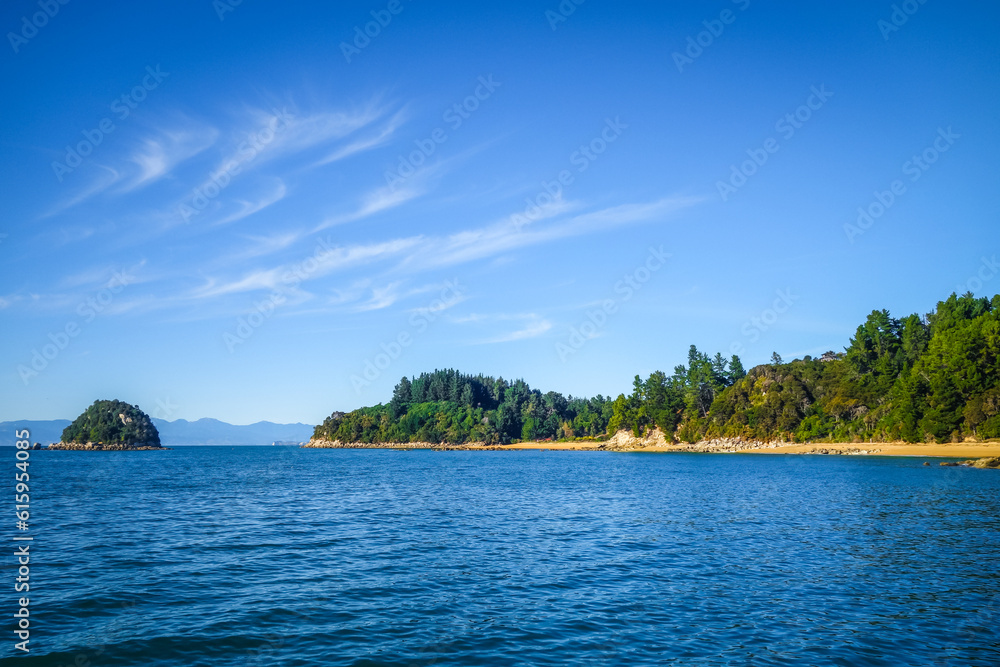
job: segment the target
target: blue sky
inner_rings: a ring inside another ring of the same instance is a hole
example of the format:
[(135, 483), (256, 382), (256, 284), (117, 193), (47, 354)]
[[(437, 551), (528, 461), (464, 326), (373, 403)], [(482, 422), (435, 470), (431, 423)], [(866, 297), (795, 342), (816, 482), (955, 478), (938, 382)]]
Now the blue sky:
[(398, 378), (441, 367), (524, 379), (537, 388), (581, 396), (629, 391), (632, 377), (684, 363), (690, 343), (711, 353), (737, 351), (748, 368), (779, 352), (787, 359), (841, 349), (869, 311), (885, 307), (898, 316), (927, 311), (953, 291), (1000, 292), (997, 174), (1000, 10), (991, 2), (766, 3), (750, 0), (689, 3), (529, 2), (242, 2), (56, 3), (17, 1), (0, 10), (5, 39), (0, 69), (5, 98), (0, 169), (4, 206), (0, 227), (2, 420), (72, 418), (97, 398), (120, 398), (162, 418), (320, 422), (329, 413), (387, 400)]

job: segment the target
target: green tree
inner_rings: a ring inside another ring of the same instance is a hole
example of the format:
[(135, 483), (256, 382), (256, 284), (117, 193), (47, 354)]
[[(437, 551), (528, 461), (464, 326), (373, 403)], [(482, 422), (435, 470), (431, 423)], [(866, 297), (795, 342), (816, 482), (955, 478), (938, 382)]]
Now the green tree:
[(747, 375), (739, 357), (735, 354), (733, 354), (729, 363), (729, 384), (733, 384)]

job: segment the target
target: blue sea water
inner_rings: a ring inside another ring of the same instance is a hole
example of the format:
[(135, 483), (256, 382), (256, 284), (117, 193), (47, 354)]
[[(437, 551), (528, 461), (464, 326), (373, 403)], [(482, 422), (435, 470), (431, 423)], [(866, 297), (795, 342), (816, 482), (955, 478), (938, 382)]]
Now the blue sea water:
[[(2, 648), (3, 663), (46, 666), (287, 665), (415, 666), (434, 665), (1000, 665), (1000, 471), (922, 466), (917, 458), (545, 452), (460, 452), (193, 447), (161, 452), (31, 452), (31, 654), (15, 658), (12, 632)], [(8, 614), (16, 610), (14, 557), (4, 558)]]

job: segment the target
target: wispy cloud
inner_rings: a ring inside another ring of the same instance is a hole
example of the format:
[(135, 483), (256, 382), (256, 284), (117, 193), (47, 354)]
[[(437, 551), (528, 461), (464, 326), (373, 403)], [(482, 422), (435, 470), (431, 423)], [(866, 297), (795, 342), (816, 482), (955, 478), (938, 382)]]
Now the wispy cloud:
[(432, 183), (450, 170), (453, 166), (486, 147), (487, 143), (457, 155), (426, 164), (404, 179), (402, 178), (392, 184), (378, 187), (368, 192), (362, 199), (360, 204), (355, 210), (328, 218), (313, 230), (318, 231), (336, 225), (354, 222), (399, 206), (424, 195), (431, 190)]
[(113, 168), (101, 165), (95, 165), (98, 170), (98, 174), (91, 184), (70, 198), (58, 204), (41, 215), (39, 219), (50, 217), (63, 212), (79, 204), (104, 191), (116, 183), (121, 177), (121, 172)]
[(211, 279), (190, 296), (195, 299), (202, 299), (249, 291), (274, 290), (280, 283), (280, 279), (284, 271), (283, 267), (277, 267), (269, 269), (253, 271), (236, 280), (223, 282)]
[(287, 289), (291, 286), (317, 279), (332, 272), (398, 255), (416, 246), (420, 241), (420, 236), (377, 243), (332, 247), (304, 258), (301, 262), (291, 263), (271, 268), (254, 270), (237, 279), (226, 281), (212, 278), (192, 293), (190, 298), (203, 299), (241, 292)]
[(552, 328), (552, 323), (547, 320), (540, 320), (530, 323), (521, 329), (486, 340), (484, 343), (504, 343), (534, 338), (542, 335)]
[[(259, 166), (273, 159), (314, 149), (344, 138), (375, 122), (385, 114), (388, 109), (373, 102), (361, 109), (352, 111), (302, 111), (293, 106), (279, 109), (246, 108), (235, 122), (240, 129), (233, 132), (216, 170), (221, 171), (234, 164), (247, 169)], [(395, 126), (391, 120), (387, 127), (392, 128), (386, 136), (390, 135)], [(362, 146), (354, 148), (352, 152), (364, 150)], [(323, 164), (332, 160), (326, 159), (316, 164)]]
[(246, 236), (247, 240), (251, 242), (249, 246), (238, 252), (225, 258), (225, 262), (230, 265), (236, 262), (243, 261), (276, 253), (286, 249), (296, 243), (303, 235), (299, 232), (292, 231), (266, 236)]
[(344, 159), (352, 155), (378, 147), (389, 141), (395, 132), (405, 121), (405, 113), (401, 111), (393, 115), (383, 126), (378, 133), (367, 137), (361, 138), (346, 145), (338, 148), (318, 161), (314, 166), (320, 166)]
[(373, 287), (371, 290), (371, 297), (364, 303), (357, 306), (356, 311), (363, 312), (382, 309), (393, 305), (401, 296), (399, 289), (402, 283), (400, 280), (381, 287)]
[(626, 225), (661, 219), (701, 202), (703, 198), (689, 197), (673, 197), (642, 204), (625, 204), (562, 219), (554, 224), (544, 225), (533, 224), (530, 228), (518, 227), (506, 219), (484, 227), (467, 230), (442, 238), (428, 239), (420, 250), (407, 256), (398, 268), (410, 271), (422, 271), (491, 257), (514, 249), (551, 242), (565, 238), (598, 232)]
[(210, 147), (216, 140), (219, 134), (215, 128), (204, 127), (179, 131), (166, 131), (155, 137), (148, 137), (142, 140), (139, 146), (130, 157), (129, 161), (138, 167), (138, 173), (123, 190), (128, 191), (147, 186), (169, 174), (176, 166)]
[(255, 201), (241, 200), (237, 200), (236, 203), (239, 207), (237, 211), (213, 223), (215, 225), (223, 225), (238, 221), (250, 216), (276, 203), (284, 198), (287, 194), (287, 188), (283, 180), (276, 178), (277, 182), (274, 189), (269, 193), (263, 195)]
[[(192, 299), (205, 299), (243, 292), (282, 289), (290, 273), (298, 275), (295, 285), (317, 279), (339, 270), (375, 263), (394, 262), (377, 271), (388, 278), (387, 286), (375, 289), (360, 281), (349, 288), (340, 288), (330, 303), (361, 299), (366, 289), (371, 292), (370, 298), (357, 309), (372, 310), (386, 307), (399, 298), (399, 277), (392, 278), (392, 274), (417, 273), (490, 257), (518, 248), (550, 242), (571, 236), (598, 232), (623, 225), (659, 220), (702, 200), (694, 198), (677, 197), (641, 204), (627, 204), (560, 219), (554, 224), (533, 226), (530, 230), (517, 229), (508, 220), (442, 237), (415, 236), (378, 242), (331, 246), (318, 255), (309, 272), (303, 275), (296, 263), (256, 269), (234, 279), (212, 278), (191, 293)], [(271, 249), (284, 249), (300, 239), (297, 234), (273, 238), (260, 246), (262, 255)], [(541, 323), (514, 333), (520, 337), (542, 334)], [(377, 208), (376, 199), (370, 199), (368, 207)]]
[(474, 344), (491, 344), (513, 342), (538, 337), (549, 331), (553, 325), (550, 321), (535, 313), (505, 314), (480, 314), (474, 313), (465, 316), (448, 318), (450, 323), (457, 324), (467, 324), (486, 325), (492, 330), (504, 328), (511, 322), (521, 323), (519, 328), (494, 335), (478, 341)]
[(347, 136), (379, 119), (386, 112), (386, 108), (373, 103), (360, 110), (331, 112), (327, 111), (311, 113), (294, 113), (288, 130), (275, 144), (273, 148), (274, 152), (291, 151), (296, 152)]
[[(508, 218), (480, 227), (475, 227), (445, 236), (415, 236), (376, 241), (337, 244), (329, 238), (320, 240), (313, 250), (303, 249), (302, 255), (288, 260), (290, 249), (302, 244), (313, 233), (302, 230), (290, 230), (272, 234), (243, 236), (249, 243), (216, 264), (201, 285), (163, 301), (161, 307), (210, 302), (240, 294), (276, 291), (291, 296), (296, 303), (316, 298), (321, 310), (337, 309), (346, 312), (369, 312), (391, 307), (425, 289), (405, 287), (409, 276), (460, 264), (501, 256), (514, 249), (553, 242), (568, 237), (611, 230), (624, 225), (662, 221), (702, 200), (688, 197), (669, 197), (650, 202), (625, 204), (573, 215), (564, 213), (579, 208), (578, 204), (566, 203), (551, 209), (552, 217), (518, 230)], [(536, 314), (503, 317), (470, 315), (454, 323), (496, 324), (514, 322), (517, 326), (503, 333), (485, 336), (481, 342), (496, 343), (515, 341), (544, 335), (552, 326), (550, 321)], [(383, 201), (370, 194), (361, 210), (382, 210), (398, 201), (391, 198), (396, 193), (382, 192)], [(325, 281), (307, 292), (307, 284), (348, 269), (352, 282), (335, 286)], [(280, 263), (247, 267), (245, 263), (280, 252), (286, 258)], [(240, 210), (245, 214), (276, 197), (270, 196)], [(67, 279), (85, 283), (90, 276), (78, 275)], [(363, 276), (362, 267), (367, 267), (368, 276)]]
[(89, 185), (71, 197), (42, 214), (40, 218), (50, 217), (64, 212), (121, 183), (118, 194), (130, 192), (147, 186), (169, 175), (178, 165), (202, 152), (215, 143), (219, 133), (215, 128), (186, 121), (184, 130), (161, 130), (139, 139), (113, 167), (95, 163), (90, 168), (97, 170), (97, 175)]
[[(74, 312), (89, 299), (93, 299), (107, 288), (112, 288), (112, 294), (118, 294), (124, 286), (130, 290), (132, 286), (153, 281), (155, 277), (146, 269), (147, 261), (143, 259), (128, 266), (117, 264), (104, 264), (66, 275), (52, 283), (51, 287), (18, 293), (9, 294), (4, 297), (5, 307), (15, 305), (39, 312)], [(102, 301), (101, 305), (103, 309), (107, 309), (108, 304)], [(117, 295), (113, 300), (116, 302), (121, 300)]]
[(97, 289), (105, 287), (110, 283), (118, 284), (123, 278), (128, 285), (144, 282), (150, 278), (144, 270), (147, 264), (147, 260), (143, 259), (127, 267), (109, 264), (97, 266), (66, 275), (58, 281), (57, 286), (62, 289), (74, 289), (78, 288)]
[(387, 186), (377, 188), (364, 196), (358, 208), (348, 213), (328, 218), (318, 225), (313, 231), (317, 232), (333, 226), (357, 221), (379, 213), (402, 205), (424, 194), (425, 190), (415, 183), (408, 187), (395, 190)]

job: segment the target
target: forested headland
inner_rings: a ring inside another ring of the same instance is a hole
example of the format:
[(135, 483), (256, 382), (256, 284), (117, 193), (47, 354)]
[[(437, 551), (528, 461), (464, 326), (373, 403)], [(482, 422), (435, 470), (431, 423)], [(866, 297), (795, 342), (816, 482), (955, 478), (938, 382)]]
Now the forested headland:
[(676, 441), (691, 442), (719, 437), (741, 437), (745, 439), (844, 442), (861, 441), (958, 442), (972, 436), (978, 439), (1000, 438), (1000, 294), (989, 299), (952, 295), (927, 314), (894, 319), (887, 310), (873, 310), (843, 351), (784, 362), (776, 352), (769, 363), (745, 371), (738, 356), (708, 355), (691, 345), (686, 365), (677, 365), (671, 374), (658, 371), (643, 379), (636, 375), (630, 395), (581, 398), (533, 389), (525, 383), (443, 369), (400, 380), (390, 402), (345, 413), (335, 412), (315, 428), (314, 438), (349, 443), (401, 443), (406, 442), (503, 444), (529, 440), (602, 438), (626, 428), (639, 437), (657, 427)]

